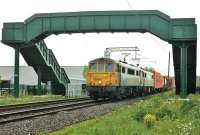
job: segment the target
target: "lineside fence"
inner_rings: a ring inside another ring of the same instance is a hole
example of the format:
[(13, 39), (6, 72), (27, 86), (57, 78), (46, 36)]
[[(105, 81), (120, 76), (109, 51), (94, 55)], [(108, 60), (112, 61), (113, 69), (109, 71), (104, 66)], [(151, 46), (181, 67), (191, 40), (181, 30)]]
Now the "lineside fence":
[[(66, 98), (80, 97), (87, 96), (86, 89), (85, 90), (85, 85), (79, 84), (69, 84), (67, 89), (66, 90)], [(20, 89), (19, 93), (21, 93), (18, 95), (23, 96), (32, 96), (37, 95), (37, 91), (38, 91), (37, 85), (20, 85)], [(0, 84), (0, 96), (12, 96), (14, 93), (14, 86), (11, 84), (7, 86), (1, 86)], [(51, 95), (52, 93), (50, 89), (45, 85), (42, 85), (42, 87), (40, 91), (39, 95)]]

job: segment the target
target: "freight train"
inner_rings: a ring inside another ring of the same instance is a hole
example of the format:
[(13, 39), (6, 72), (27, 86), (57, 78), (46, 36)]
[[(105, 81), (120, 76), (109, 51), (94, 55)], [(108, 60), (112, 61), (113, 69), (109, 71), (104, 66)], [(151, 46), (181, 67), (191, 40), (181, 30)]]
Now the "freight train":
[(98, 100), (98, 98), (102, 98), (119, 99), (128, 97), (133, 96), (141, 96), (147, 94), (163, 91), (165, 88), (165, 80), (166, 80), (160, 73), (155, 71), (156, 70), (146, 70), (137, 66), (131, 65), (125, 62), (119, 61), (114, 60), (110, 58), (98, 58), (89, 62), (89, 70), (87, 74), (86, 84), (86, 88), (88, 93), (91, 98)]

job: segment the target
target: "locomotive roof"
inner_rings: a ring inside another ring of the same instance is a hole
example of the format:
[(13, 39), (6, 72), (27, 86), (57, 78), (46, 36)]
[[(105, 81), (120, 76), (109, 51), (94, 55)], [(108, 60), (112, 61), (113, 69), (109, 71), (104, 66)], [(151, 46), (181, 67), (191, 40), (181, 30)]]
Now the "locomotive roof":
[(101, 60), (104, 61), (105, 60), (110, 61), (115, 63), (119, 63), (117, 61), (110, 58), (100, 57), (102, 58), (97, 58), (90, 61), (89, 63), (90, 63)]
[(103, 61), (108, 61), (120, 64), (121, 65), (129, 68), (141, 70), (146, 73), (153, 73), (151, 71), (147, 71), (137, 66), (132, 65), (121, 61), (117, 61), (113, 59), (109, 58), (101, 57), (102, 58), (97, 58), (90, 61), (89, 63), (90, 63), (97, 61), (101, 60), (100, 61), (102, 60)]
[(123, 66), (133, 69), (138, 70), (140, 70), (146, 73), (153, 73), (150, 71), (148, 71), (137, 66), (132, 65), (127, 63), (121, 62), (119, 61), (118, 63)]

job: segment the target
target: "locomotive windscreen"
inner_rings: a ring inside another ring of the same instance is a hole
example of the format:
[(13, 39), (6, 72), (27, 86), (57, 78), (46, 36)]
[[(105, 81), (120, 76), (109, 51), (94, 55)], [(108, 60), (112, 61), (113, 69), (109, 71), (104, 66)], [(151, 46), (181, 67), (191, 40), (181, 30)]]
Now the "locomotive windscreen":
[(89, 67), (90, 72), (97, 72), (97, 64), (95, 63), (91, 63)]
[(90, 66), (90, 72), (112, 72), (113, 70), (113, 63), (102, 62), (99, 62), (95, 63), (91, 63)]

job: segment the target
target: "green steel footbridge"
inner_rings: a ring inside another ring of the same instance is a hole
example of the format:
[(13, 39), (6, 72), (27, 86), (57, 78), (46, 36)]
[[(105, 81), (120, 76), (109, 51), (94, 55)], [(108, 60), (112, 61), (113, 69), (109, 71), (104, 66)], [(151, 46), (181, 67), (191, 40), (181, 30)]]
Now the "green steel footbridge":
[(171, 18), (162, 12), (155, 10), (142, 10), (138, 11), (132, 10), (134, 11), (99, 11), (79, 12), (57, 13), (50, 13), (36, 14), (27, 19), (23, 22), (5, 23), (2, 30), (2, 42), (7, 45), (15, 49), (15, 75), (14, 73), (15, 81), (15, 95), (18, 96), (19, 90), (19, 54), (20, 52), (28, 64), (34, 68), (38, 75), (38, 87), (40, 87), (42, 81), (43, 82), (51, 81), (55, 90), (54, 93), (57, 94), (63, 93), (69, 80), (66, 73), (59, 65), (53, 53), (45, 44), (44, 39), (52, 34), (72, 33), (107, 32), (142, 32), (140, 33), (148, 32), (153, 34), (172, 45), (173, 53), (173, 58), (175, 74), (176, 92), (184, 97), (190, 93), (195, 93), (196, 89), (196, 57), (197, 35), (197, 26), (195, 23), (195, 18)]

